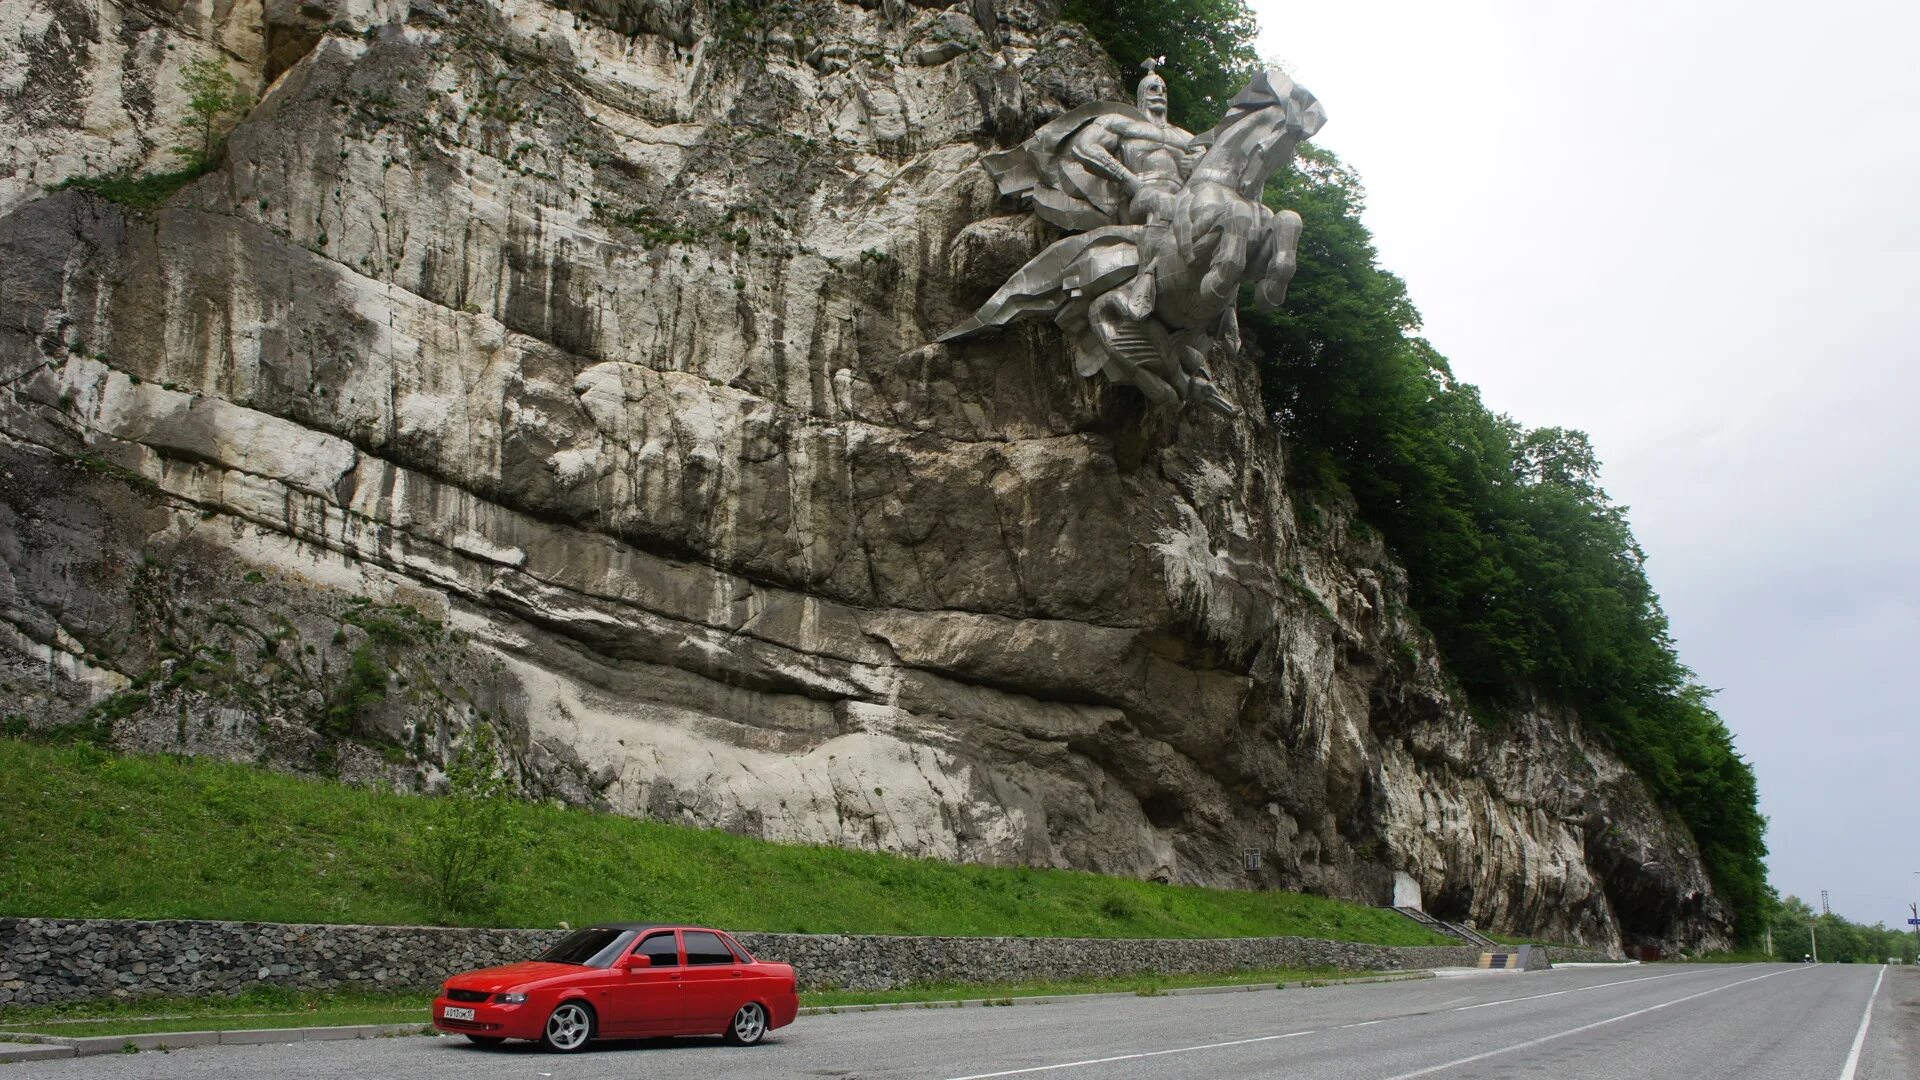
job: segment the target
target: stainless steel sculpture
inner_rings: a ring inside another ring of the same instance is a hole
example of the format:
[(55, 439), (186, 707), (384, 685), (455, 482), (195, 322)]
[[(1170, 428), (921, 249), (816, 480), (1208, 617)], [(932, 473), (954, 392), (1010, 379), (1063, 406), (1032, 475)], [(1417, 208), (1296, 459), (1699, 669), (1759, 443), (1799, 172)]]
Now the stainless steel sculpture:
[(1027, 197), (1039, 217), (1078, 234), (1053, 243), (1012, 276), (971, 318), (939, 339), (948, 341), (1020, 319), (1051, 317), (1073, 344), (1077, 373), (1138, 387), (1154, 404), (1176, 409), (1192, 402), (1234, 416), (1239, 410), (1217, 390), (1205, 364), (1215, 339), (1237, 340), (1236, 301), (1240, 284), (1257, 281), (1256, 300), (1264, 309), (1281, 303), (1294, 272), (1302, 218), (1291, 210), (1272, 211), (1259, 201), (1267, 181), (1326, 120), (1316, 98), (1278, 70), (1262, 71), (1233, 99), (1221, 124), (1197, 137), (1168, 122), (1166, 84), (1149, 63), (1135, 106), (1107, 100), (1082, 106), (1045, 125), (1019, 147), (984, 159), (1003, 194)]

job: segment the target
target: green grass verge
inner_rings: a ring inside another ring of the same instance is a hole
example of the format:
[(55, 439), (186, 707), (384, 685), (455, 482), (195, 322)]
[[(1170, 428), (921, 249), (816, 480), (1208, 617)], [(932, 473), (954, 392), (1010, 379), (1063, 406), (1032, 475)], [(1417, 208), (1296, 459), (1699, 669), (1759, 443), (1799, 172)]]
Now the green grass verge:
[[(1394, 912), (1296, 894), (1177, 887), (1068, 871), (968, 866), (822, 847), (781, 844), (546, 805), (514, 803), (504, 811), (529, 844), (492, 908), (467, 921), (502, 926), (580, 925), (616, 919), (683, 920), (741, 930), (832, 933), (1189, 938), (1294, 935), (1398, 945), (1451, 944)], [(430, 889), (416, 855), (435, 800), (289, 776), (243, 765), (175, 757), (111, 754), (86, 744), (54, 744), (0, 738), (0, 849), (0, 916), (184, 918), (400, 925), (435, 921)]]
[(1174, 989), (1209, 986), (1275, 986), (1282, 983), (1301, 982), (1323, 984), (1376, 976), (1381, 972), (1310, 968), (1171, 975), (1151, 973), (1101, 978), (985, 984), (924, 984), (883, 991), (826, 990), (802, 993), (802, 1006), (828, 1007), (925, 1002), (943, 1002), (984, 999), (999, 1002), (1021, 997), (1127, 992), (1149, 997)]
[[(428, 1024), (429, 992), (309, 993), (262, 987), (233, 997), (152, 998), (27, 1008), (0, 1008), (0, 1037), (20, 1033), (82, 1037), (197, 1031), (411, 1023)], [(1380, 974), (1317, 968), (1182, 975), (1143, 974), (1105, 978), (982, 984), (939, 983), (882, 991), (813, 990), (800, 995), (804, 1007), (846, 1007), (863, 1005), (980, 1000), (1011, 1004), (1014, 998), (1121, 992), (1152, 996), (1174, 989), (1201, 986), (1272, 986), (1284, 983), (1328, 984)]]
[(21, 1032), (75, 1037), (213, 1030), (230, 1030), (427, 1022), (431, 995), (423, 992), (383, 993), (328, 992), (306, 993), (269, 987), (250, 990), (240, 995), (194, 998), (148, 998), (49, 1006), (0, 1008), (0, 1034)]

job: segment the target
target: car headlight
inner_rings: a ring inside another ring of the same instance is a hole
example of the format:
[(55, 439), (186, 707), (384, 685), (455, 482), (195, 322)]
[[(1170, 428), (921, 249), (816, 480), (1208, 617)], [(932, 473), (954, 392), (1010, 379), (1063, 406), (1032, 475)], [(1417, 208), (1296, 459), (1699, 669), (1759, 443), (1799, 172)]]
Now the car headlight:
[(523, 992), (515, 992), (513, 993), (500, 993), (495, 995), (495, 1002), (503, 1004), (518, 1004), (525, 1003), (529, 996)]

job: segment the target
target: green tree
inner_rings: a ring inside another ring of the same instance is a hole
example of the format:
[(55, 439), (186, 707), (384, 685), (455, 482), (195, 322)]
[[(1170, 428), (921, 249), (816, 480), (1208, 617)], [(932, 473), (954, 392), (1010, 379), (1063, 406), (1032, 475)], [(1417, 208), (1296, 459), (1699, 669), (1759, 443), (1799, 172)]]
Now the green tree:
[[(1298, 272), (1283, 310), (1262, 316), (1243, 303), (1243, 328), (1257, 349), (1266, 411), (1285, 436), (1290, 474), (1303, 501), (1351, 499), (1408, 569), (1413, 604), (1478, 713), (1493, 720), (1539, 693), (1577, 708), (1587, 729), (1608, 742), (1688, 826), (1743, 938), (1752, 939), (1766, 926), (1774, 901), (1764, 877), (1764, 828), (1752, 772), (1694, 676), (1679, 661), (1625, 511), (1601, 489), (1599, 457), (1584, 433), (1562, 428), (1529, 429), (1484, 407), (1476, 388), (1455, 378), (1446, 358), (1418, 335), (1420, 319), (1401, 280), (1378, 266), (1370, 234), (1360, 221), (1366, 194), (1356, 172), (1311, 143), (1269, 189), (1271, 205), (1296, 209), (1305, 219)], [(1063, 14), (1085, 25), (1135, 81), (1145, 58), (1164, 54), (1174, 120), (1196, 131), (1211, 125), (1257, 63), (1254, 19), (1243, 0), (1065, 0)]]
[(1439, 645), (1451, 672), (1483, 715), (1496, 718), (1540, 694), (1578, 708), (1587, 729), (1607, 740), (1691, 829), (1721, 895), (1735, 913), (1743, 937), (1759, 933), (1767, 910), (1763, 832), (1753, 775), (1710, 703), (1711, 695), (1679, 661), (1625, 512), (1601, 487), (1599, 457), (1584, 433), (1560, 428), (1529, 429), (1486, 408), (1474, 387), (1455, 378), (1447, 359), (1417, 334), (1421, 322), (1400, 280), (1378, 267), (1370, 236), (1360, 220), (1366, 195), (1357, 175), (1328, 152), (1308, 146), (1296, 167), (1275, 178), (1268, 201), (1300, 211), (1306, 222), (1297, 274), (1284, 309), (1242, 320), (1259, 356), (1265, 405), (1287, 443), (1292, 474), (1303, 500), (1352, 500), (1365, 520), (1380, 530), (1408, 572), (1414, 606)]
[(182, 84), (188, 96), (189, 126), (198, 136), (198, 143), (179, 146), (176, 150), (185, 160), (190, 168), (202, 167), (211, 160), (216, 143), (226, 132), (229, 119), (236, 117), (245, 107), (246, 97), (224, 62), (217, 58), (202, 58), (188, 63), (183, 71)]
[(1168, 84), (1170, 118), (1176, 123), (1196, 132), (1212, 126), (1224, 112), (1226, 104), (1257, 68), (1260, 60), (1252, 45), (1258, 26), (1244, 0), (1066, 0), (1062, 17), (1083, 24), (1122, 68), (1123, 78), (1131, 88), (1144, 73), (1143, 60), (1164, 55), (1168, 61), (1161, 71)]
[(476, 725), (469, 742), (447, 763), (448, 790), (434, 799), (428, 827), (415, 838), (416, 856), (421, 869), (428, 902), (443, 922), (452, 923), (481, 919), (501, 908), (509, 880), (525, 850), (527, 837), (511, 807), (517, 796), (511, 780), (499, 767), (499, 744), (490, 724)]
[(1835, 914), (1815, 915), (1810, 905), (1793, 896), (1787, 896), (1773, 908), (1768, 924), (1771, 929), (1775, 955), (1783, 960), (1797, 961), (1814, 953), (1813, 938), (1817, 933), (1819, 958), (1822, 962), (1878, 964), (1892, 957), (1912, 964), (1915, 951), (1914, 937), (1903, 928), (1891, 928), (1882, 923), (1870, 925), (1855, 923)]

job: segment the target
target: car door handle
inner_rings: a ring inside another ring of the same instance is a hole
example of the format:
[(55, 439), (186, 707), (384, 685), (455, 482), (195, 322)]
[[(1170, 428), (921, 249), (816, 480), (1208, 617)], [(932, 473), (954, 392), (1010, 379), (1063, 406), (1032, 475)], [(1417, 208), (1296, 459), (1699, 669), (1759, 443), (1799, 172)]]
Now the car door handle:
[(731, 977), (736, 978), (740, 978), (743, 976), (743, 972), (736, 970), (730, 972)]

